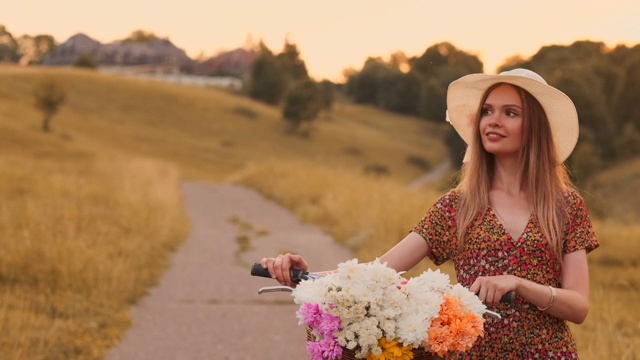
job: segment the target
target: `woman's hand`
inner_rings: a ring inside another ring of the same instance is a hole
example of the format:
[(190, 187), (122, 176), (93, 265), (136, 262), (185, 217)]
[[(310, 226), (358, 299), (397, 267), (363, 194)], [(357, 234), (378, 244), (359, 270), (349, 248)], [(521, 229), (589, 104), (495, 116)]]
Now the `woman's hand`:
[(277, 280), (282, 285), (294, 287), (298, 284), (292, 281), (289, 270), (292, 268), (297, 269), (308, 270), (308, 265), (302, 256), (286, 253), (288, 254), (281, 254), (274, 258), (263, 258), (260, 262), (263, 268), (268, 270), (272, 278)]
[(502, 296), (511, 291), (515, 291), (521, 278), (511, 275), (500, 275), (498, 276), (482, 276), (477, 278), (468, 290), (474, 293), (488, 306), (494, 306), (500, 303)]

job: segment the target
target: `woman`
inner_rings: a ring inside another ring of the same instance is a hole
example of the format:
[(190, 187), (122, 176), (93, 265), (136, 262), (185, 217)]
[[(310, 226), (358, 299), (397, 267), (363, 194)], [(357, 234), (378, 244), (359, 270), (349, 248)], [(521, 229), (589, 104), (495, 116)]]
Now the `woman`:
[[(578, 359), (576, 346), (566, 322), (583, 323), (589, 308), (589, 284), (586, 254), (598, 246), (588, 212), (582, 199), (570, 184), (564, 162), (576, 145), (578, 134), (578, 117), (572, 101), (563, 93), (547, 84), (538, 74), (526, 69), (517, 69), (494, 75), (476, 74), (465, 76), (450, 85), (447, 96), (448, 120), (468, 145), (459, 185), (440, 198), (405, 238), (379, 259), (398, 271), (407, 271), (427, 256), (438, 265), (448, 260), (453, 260), (459, 282), (478, 295), (488, 308), (501, 314), (503, 319), (487, 318), (485, 325), (486, 334), (471, 351), (459, 356), (464, 358), (563, 359)], [(280, 283), (292, 285), (288, 271), (291, 267), (307, 269), (306, 261), (298, 255), (287, 254), (261, 260), (262, 265)], [(510, 290), (518, 294), (512, 304), (500, 304), (500, 298)]]

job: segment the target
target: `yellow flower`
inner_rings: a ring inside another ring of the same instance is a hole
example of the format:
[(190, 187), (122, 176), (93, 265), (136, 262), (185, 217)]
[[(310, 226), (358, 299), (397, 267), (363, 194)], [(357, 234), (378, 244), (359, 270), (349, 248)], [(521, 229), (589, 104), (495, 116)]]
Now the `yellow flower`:
[(382, 350), (382, 352), (378, 355), (371, 353), (367, 356), (366, 360), (409, 360), (413, 359), (413, 354), (411, 346), (400, 346), (397, 340), (388, 341), (384, 336), (379, 341), (379, 345)]

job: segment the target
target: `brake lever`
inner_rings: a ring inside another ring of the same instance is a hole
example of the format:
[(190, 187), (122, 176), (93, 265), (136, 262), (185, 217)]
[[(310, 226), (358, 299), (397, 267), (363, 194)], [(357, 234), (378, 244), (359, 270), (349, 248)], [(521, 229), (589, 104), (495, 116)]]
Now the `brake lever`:
[(292, 292), (294, 288), (287, 286), (270, 286), (266, 287), (263, 287), (258, 290), (258, 294), (276, 292)]

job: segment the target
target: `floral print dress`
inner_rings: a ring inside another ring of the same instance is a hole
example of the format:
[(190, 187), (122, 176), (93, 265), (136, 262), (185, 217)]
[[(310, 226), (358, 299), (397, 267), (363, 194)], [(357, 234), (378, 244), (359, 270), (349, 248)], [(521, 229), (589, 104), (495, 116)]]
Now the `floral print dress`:
[[(430, 257), (437, 266), (450, 259), (454, 261), (458, 282), (465, 287), (470, 287), (477, 277), (510, 274), (542, 284), (560, 288), (560, 265), (542, 232), (535, 215), (531, 215), (523, 233), (516, 240), (507, 232), (493, 210), (489, 206), (484, 213), (478, 215), (466, 233), (464, 249), (458, 251), (456, 229), (457, 212), (460, 196), (456, 191), (451, 191), (440, 198), (412, 230), (422, 236), (428, 243), (431, 249)], [(449, 358), (472, 359), (578, 359), (575, 342), (565, 321), (539, 311), (536, 306), (517, 296), (513, 303), (499, 305), (488, 309), (501, 314), (502, 319), (486, 317), (485, 334), (470, 351), (458, 355), (452, 354)], [(589, 215), (583, 200), (575, 190), (569, 189), (565, 194), (565, 203), (568, 207), (569, 213), (563, 240), (563, 255), (582, 249), (589, 252), (599, 246), (594, 233)]]

